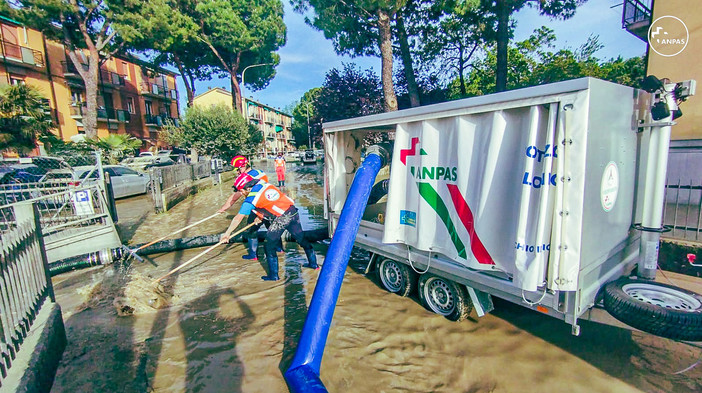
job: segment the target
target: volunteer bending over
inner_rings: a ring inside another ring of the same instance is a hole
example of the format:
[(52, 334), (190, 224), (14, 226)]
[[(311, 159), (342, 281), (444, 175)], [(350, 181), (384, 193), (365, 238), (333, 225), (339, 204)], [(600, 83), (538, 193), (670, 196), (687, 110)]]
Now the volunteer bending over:
[(242, 174), (235, 182), (236, 190), (241, 192), (245, 199), (238, 213), (233, 219), (229, 227), (221, 236), (220, 243), (228, 243), (232, 232), (237, 228), (241, 221), (255, 211), (264, 217), (272, 220), (266, 235), (265, 250), (269, 270), (267, 275), (260, 277), (266, 281), (279, 281), (279, 269), (276, 251), (276, 241), (286, 229), (300, 246), (304, 249), (308, 262), (304, 267), (319, 269), (314, 251), (311, 245), (305, 237), (301, 226), (297, 209), (294, 205), (294, 201), (273, 185), (266, 183), (261, 183), (256, 179), (248, 179), (246, 183), (238, 181), (247, 174)]

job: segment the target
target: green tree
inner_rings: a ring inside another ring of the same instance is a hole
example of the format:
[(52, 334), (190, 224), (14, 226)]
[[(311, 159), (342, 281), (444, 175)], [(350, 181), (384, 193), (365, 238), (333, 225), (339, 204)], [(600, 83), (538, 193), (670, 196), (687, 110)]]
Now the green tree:
[(191, 16), (194, 12), (195, 3), (188, 0), (155, 0), (143, 2), (139, 23), (139, 27), (129, 45), (129, 49), (141, 52), (152, 58), (152, 62), (157, 66), (175, 66), (181, 74), (186, 89), (187, 103), (188, 107), (192, 106), (195, 94), (195, 80), (209, 80), (213, 72), (212, 64), (216, 61), (208, 46), (198, 38), (199, 26)]
[(293, 116), (293, 120), (291, 130), (296, 142), (298, 149), (302, 146), (308, 147), (312, 146), (311, 141), (313, 135), (321, 135), (321, 128), (320, 119), (315, 104), (322, 88), (313, 88), (305, 93), (299, 102), (296, 103), (290, 112)]
[(497, 93), (498, 92), (507, 90), (508, 80), (508, 59), (511, 64), (512, 59), (509, 58), (508, 51), (509, 41), (512, 35), (513, 24), (510, 20), (512, 14), (520, 10), (526, 5), (537, 8), (539, 13), (554, 18), (567, 19), (573, 16), (577, 7), (588, 0), (541, 0), (537, 1), (523, 0), (480, 0), (485, 11), (495, 16), (497, 21), (496, 29), (496, 61), (495, 84)]
[(465, 78), (474, 56), (481, 52), (481, 48), (487, 42), (494, 41), (494, 33), (492, 29), (495, 23), (490, 14), (479, 8), (479, 0), (445, 0), (437, 2), (427, 11), (434, 15), (425, 19), (430, 20), (436, 20), (436, 22), (424, 24), (421, 30), (421, 38), (422, 46), (419, 53), (421, 62), (428, 65), (436, 70), (436, 74), (458, 76), (458, 86), (461, 96), (466, 96), (465, 83)]
[(198, 0), (190, 16), (199, 27), (198, 39), (209, 48), (217, 61), (216, 65), (229, 76), (232, 90), (232, 107), (241, 113), (242, 109), (242, 101), (239, 77), (248, 65), (270, 64), (270, 66), (250, 68), (246, 83), (256, 89), (265, 87), (275, 75), (274, 67), (281, 61), (276, 51), (286, 43), (286, 28), (283, 21), (283, 5), (281, 0)]
[(234, 112), (228, 105), (220, 104), (207, 107), (194, 106), (187, 109), (179, 127), (176, 127), (172, 124), (167, 125), (160, 134), (160, 138), (171, 144), (188, 149), (194, 149), (199, 155), (220, 156), (230, 157), (237, 154), (250, 155), (256, 152), (258, 145), (263, 141), (260, 131), (246, 121), (239, 112)]
[(383, 93), (377, 75), (371, 70), (363, 71), (352, 64), (344, 64), (343, 71), (334, 68), (326, 74), (325, 81), (314, 102), (316, 113), (319, 117), (320, 123), (374, 114), (383, 113)]
[[(550, 51), (556, 38), (552, 30), (541, 26), (528, 39), (511, 45), (509, 49), (510, 65), (508, 69), (508, 89), (520, 88), (588, 76), (594, 77), (630, 86), (636, 87), (644, 75), (644, 57), (636, 57), (624, 60), (620, 58), (601, 61), (594, 55), (602, 46), (596, 36), (592, 36), (581, 46), (574, 50), (564, 48), (554, 52)], [(495, 79), (496, 52), (494, 45), (488, 47), (486, 57), (474, 63), (466, 87), (467, 95), (480, 95), (496, 92)], [(450, 86), (452, 98), (464, 97), (459, 90), (456, 79)]]
[(351, 0), (347, 1), (327, 0), (292, 0), (296, 11), (304, 14), (308, 12), (310, 8), (314, 9), (314, 15), (312, 19), (306, 18), (307, 23), (324, 32), (326, 38), (331, 39), (337, 53), (358, 56), (370, 55), (375, 56), (379, 55), (381, 59), (381, 77), (385, 111), (393, 111), (398, 109), (397, 100), (393, 82), (393, 24), (398, 14), (409, 0)]
[[(14, 16), (32, 28), (42, 31), (48, 37), (62, 42), (72, 63), (83, 80), (85, 86), (87, 110), (82, 119), (87, 137), (92, 138), (97, 136), (97, 103), (99, 68), (101, 63), (119, 51), (123, 43), (134, 36), (137, 28), (133, 18), (139, 13), (139, 6), (134, 2), (127, 2), (116, 0), (14, 0)], [(87, 51), (87, 60), (82, 58), (83, 49)]]
[(20, 154), (25, 154), (36, 147), (37, 137), (50, 133), (53, 125), (48, 104), (41, 95), (36, 88), (22, 84), (20, 85), (7, 85), (0, 88), (0, 151), (15, 151)]

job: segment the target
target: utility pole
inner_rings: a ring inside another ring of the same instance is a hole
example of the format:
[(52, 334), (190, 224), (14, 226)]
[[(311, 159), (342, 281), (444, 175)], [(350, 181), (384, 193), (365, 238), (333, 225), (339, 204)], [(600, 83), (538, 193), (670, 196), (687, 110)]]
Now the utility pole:
[[(245, 86), (245, 73), (247, 69), (255, 67), (273, 65), (273, 63), (264, 63), (262, 64), (258, 64), (250, 65), (244, 68), (242, 72), (241, 86), (240, 86), (242, 106), (242, 114), (248, 125), (249, 121), (247, 106), (244, 92)], [(261, 127), (263, 138), (262, 145), (263, 159), (267, 158), (266, 157), (266, 152), (265, 145), (266, 141), (265, 132), (263, 127)]]

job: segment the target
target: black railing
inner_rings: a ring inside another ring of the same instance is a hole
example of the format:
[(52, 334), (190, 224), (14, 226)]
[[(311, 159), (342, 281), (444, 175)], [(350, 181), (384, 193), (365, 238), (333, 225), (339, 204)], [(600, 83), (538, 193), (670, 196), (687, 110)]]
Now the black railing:
[[(71, 61), (62, 61), (61, 64), (64, 75), (79, 75), (78, 71), (73, 62)], [(88, 64), (82, 63), (81, 62), (81, 67), (82, 67), (84, 71), (88, 71), (89, 67)]]
[(125, 86), (125, 80), (124, 76), (114, 72), (103, 70), (101, 70), (101, 75), (100, 75), (102, 83), (106, 84), (110, 84), (116, 86)]
[(23, 63), (39, 67), (43, 67), (45, 66), (43, 54), (39, 51), (31, 48), (18, 45), (3, 40), (1, 45), (2, 55), (6, 58), (19, 61)]
[(622, 28), (627, 28), (633, 24), (645, 21), (650, 22), (652, 13), (651, 10), (651, 4), (652, 0), (624, 0), (622, 18)]
[(142, 83), (141, 88), (142, 94), (146, 94), (169, 100), (173, 99), (177, 99), (177, 91), (169, 89), (168, 87), (159, 84), (153, 83)]
[(97, 115), (98, 119), (117, 120), (115, 121), (130, 122), (130, 116), (129, 112), (121, 109), (107, 108), (98, 108)]

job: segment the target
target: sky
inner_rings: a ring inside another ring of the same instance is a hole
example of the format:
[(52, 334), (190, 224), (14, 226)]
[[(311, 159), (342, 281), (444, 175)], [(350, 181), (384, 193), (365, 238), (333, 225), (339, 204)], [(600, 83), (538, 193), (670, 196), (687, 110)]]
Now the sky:
[[(281, 58), (275, 77), (264, 89), (253, 91), (247, 85), (244, 89), (244, 95), (269, 106), (282, 109), (300, 99), (305, 92), (313, 88), (322, 86), (326, 73), (333, 68), (342, 68), (343, 63), (354, 63), (363, 69), (372, 68), (376, 74), (380, 74), (380, 59), (371, 57), (355, 58), (338, 55), (334, 52), (332, 42), (324, 38), (323, 33), (305, 24), (303, 16), (294, 12), (287, 0), (283, 0), (285, 9), (284, 21), (287, 27), (287, 44), (278, 51)], [(584, 43), (590, 35), (596, 35), (605, 47), (594, 55), (602, 60), (620, 56), (627, 58), (645, 54), (646, 47), (645, 43), (621, 28), (622, 0), (590, 0), (578, 8), (574, 17), (564, 21), (554, 20), (540, 15), (533, 9), (527, 7), (512, 16), (516, 21), (515, 40), (520, 41), (526, 39), (533, 31), (541, 26), (546, 26), (554, 30), (557, 38), (555, 49), (569, 48), (575, 49)], [(196, 94), (202, 94), (210, 88), (218, 87), (230, 90), (229, 78), (222, 78), (196, 82)], [(187, 98), (182, 80), (179, 77), (180, 111), (184, 111)]]

